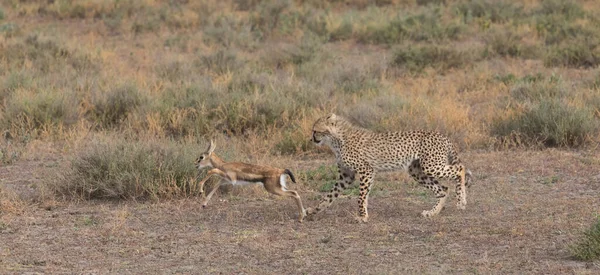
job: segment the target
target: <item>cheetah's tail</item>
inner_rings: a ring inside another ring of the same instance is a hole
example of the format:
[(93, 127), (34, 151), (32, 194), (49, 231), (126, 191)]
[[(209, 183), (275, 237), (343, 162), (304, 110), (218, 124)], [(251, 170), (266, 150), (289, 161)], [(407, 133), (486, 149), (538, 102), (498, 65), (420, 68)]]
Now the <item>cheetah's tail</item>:
[(471, 185), (472, 177), (473, 179), (472, 173), (471, 171), (467, 169), (465, 175), (465, 185), (466, 187), (470, 187)]

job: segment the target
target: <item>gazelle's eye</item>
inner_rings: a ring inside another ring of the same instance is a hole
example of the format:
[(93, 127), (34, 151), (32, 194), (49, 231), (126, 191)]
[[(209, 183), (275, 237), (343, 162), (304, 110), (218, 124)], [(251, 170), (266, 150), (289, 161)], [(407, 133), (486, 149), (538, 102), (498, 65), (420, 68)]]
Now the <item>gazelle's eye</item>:
[(197, 159), (199, 160), (203, 160), (204, 158), (204, 156), (201, 156)]

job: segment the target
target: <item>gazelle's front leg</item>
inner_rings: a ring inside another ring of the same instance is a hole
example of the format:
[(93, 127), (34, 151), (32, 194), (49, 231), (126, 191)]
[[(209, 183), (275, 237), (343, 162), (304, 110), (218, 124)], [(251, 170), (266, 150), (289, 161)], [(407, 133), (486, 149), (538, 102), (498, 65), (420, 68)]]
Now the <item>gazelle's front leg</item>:
[(307, 210), (307, 214), (310, 216), (318, 213), (330, 206), (334, 199), (338, 198), (341, 192), (348, 187), (350, 187), (354, 181), (355, 177), (355, 172), (345, 167), (338, 165), (338, 180), (333, 188), (326, 197), (324, 197), (316, 208), (317, 209), (309, 208)]
[[(206, 177), (200, 182), (200, 189), (203, 190), (203, 187), (205, 183), (211, 176), (216, 175), (217, 175), (225, 179), (228, 179), (227, 174), (219, 169), (215, 168), (213, 169), (212, 169), (208, 172)], [(205, 198), (202, 204), (202, 207), (206, 207), (208, 202), (219, 187), (221, 183), (221, 181), (219, 181), (208, 194)]]

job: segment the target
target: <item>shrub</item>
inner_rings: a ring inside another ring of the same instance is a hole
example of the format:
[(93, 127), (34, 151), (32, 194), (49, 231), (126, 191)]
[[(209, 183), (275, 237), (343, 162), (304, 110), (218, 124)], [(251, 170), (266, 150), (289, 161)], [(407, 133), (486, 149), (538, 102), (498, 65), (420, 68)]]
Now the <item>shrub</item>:
[(202, 151), (194, 146), (164, 142), (127, 141), (119, 138), (102, 140), (96, 139), (77, 151), (71, 162), (70, 167), (63, 175), (64, 181), (49, 183), (50, 189), (67, 198), (74, 198), (95, 199), (99, 198), (112, 199), (152, 199), (167, 198), (175, 196), (198, 194), (199, 190), (195, 182), (195, 178), (197, 173), (193, 164), (195, 152)]
[(195, 61), (195, 65), (199, 67), (204, 68), (211, 72), (222, 74), (233, 70), (238, 67), (239, 63), (234, 52), (224, 50), (220, 49), (216, 53), (202, 56), (197, 60)]
[(27, 74), (26, 71), (19, 71), (15, 72), (11, 72), (8, 76), (6, 76), (3, 80), (2, 90), (0, 90), (0, 102), (4, 100), (5, 98), (10, 96), (12, 93), (18, 89), (27, 89), (31, 88), (34, 78), (33, 74)]
[[(510, 73), (505, 75), (495, 75), (494, 78), (496, 80), (502, 82), (506, 85), (512, 84), (523, 85), (527, 87), (525, 92), (519, 91), (522, 87), (517, 86), (513, 87), (511, 92), (513, 96), (518, 96), (524, 94), (532, 94), (526, 90), (529, 90), (535, 84), (545, 80), (544, 74), (543, 76), (541, 72), (533, 75), (528, 74), (518, 79), (514, 74)], [(550, 89), (554, 89), (554, 87), (559, 81), (559, 78), (552, 76), (546, 85), (554, 86)], [(546, 91), (540, 90), (537, 92), (542, 94)], [(544, 89), (546, 87), (544, 87), (539, 89)], [(536, 85), (542, 85), (541, 83)]]
[(600, 219), (599, 217), (593, 225), (590, 228), (583, 232), (583, 235), (578, 242), (570, 247), (571, 252), (574, 257), (579, 260), (588, 261), (592, 261), (600, 258)]
[(521, 37), (507, 30), (502, 30), (494, 29), (486, 38), (486, 43), (488, 46), (488, 51), (496, 55), (503, 56), (503, 57), (508, 56), (518, 58), (518, 57), (525, 58), (536, 58), (538, 50), (534, 45), (528, 45), (523, 42)]
[(561, 42), (572, 43), (572, 39), (595, 39), (597, 30), (576, 20), (584, 17), (585, 13), (580, 5), (573, 1), (548, 0), (542, 2), (539, 8), (532, 12), (535, 27), (539, 35), (543, 37), (547, 45), (552, 44), (560, 44)]
[(160, 29), (161, 25), (163, 25), (165, 17), (164, 14), (159, 14), (159, 12), (151, 11), (144, 13), (142, 15), (137, 17), (134, 21), (132, 25), (131, 30), (135, 35), (141, 34), (147, 32), (154, 32)]
[(368, 25), (362, 33), (358, 33), (358, 39), (363, 42), (378, 44), (393, 44), (400, 43), (406, 40), (419, 41), (435, 41), (447, 39), (457, 39), (461, 31), (461, 26), (453, 22), (442, 22), (441, 10), (438, 8), (430, 8), (419, 14), (406, 16), (398, 15), (394, 18), (380, 25)]
[(289, 0), (270, 0), (268, 1), (263, 1), (256, 7), (256, 11), (251, 15), (250, 22), (252, 26), (252, 30), (256, 33), (258, 37), (264, 39), (267, 37), (280, 25), (282, 16), (290, 9), (292, 4)]
[(600, 64), (600, 48), (589, 45), (581, 41), (575, 41), (572, 43), (568, 43), (562, 46), (555, 46), (550, 49), (544, 58), (544, 66), (551, 67), (561, 66), (579, 68), (581, 67), (586, 68), (590, 68), (595, 67)]
[(58, 42), (52, 39), (41, 38), (37, 35), (30, 35), (21, 41), (4, 45), (0, 45), (0, 60), (3, 60), (2, 64), (5, 66), (11, 66), (20, 68), (26, 65), (29, 61), (31, 69), (38, 70), (45, 74), (60, 72), (70, 68), (80, 71), (90, 69), (96, 69), (97, 66), (89, 54), (76, 51), (70, 50), (63, 46)]
[(90, 121), (97, 123), (100, 127), (107, 128), (117, 126), (131, 113), (142, 104), (144, 100), (142, 96), (138, 91), (136, 87), (130, 84), (122, 85), (103, 93), (96, 92), (91, 99), (91, 108), (87, 112), (87, 116)]
[(68, 93), (51, 89), (41, 89), (34, 88), (30, 89), (17, 89), (7, 98), (4, 121), (5, 126), (19, 124), (24, 127), (31, 128), (30, 130), (38, 129), (46, 126), (69, 125), (73, 123), (77, 120), (77, 109), (72, 107), (77, 105), (74, 99), (73, 95)]
[(547, 99), (557, 98), (558, 99), (563, 98), (569, 94), (568, 87), (555, 76), (550, 77), (548, 80), (543, 80), (543, 75), (537, 74), (539, 75), (528, 75), (524, 76), (518, 80), (511, 89), (510, 92), (511, 98), (520, 102), (538, 102)]
[(446, 4), (447, 1), (445, 0), (416, 0), (416, 2), (417, 4), (422, 6), (431, 5), (437, 5)]
[(334, 82), (344, 94), (358, 94), (370, 91), (377, 92), (380, 86), (379, 79), (379, 74), (381, 73), (381, 69), (371, 64), (364, 64), (357, 62), (345, 63), (347, 62), (343, 62), (339, 65), (339, 69), (336, 69), (334, 75)]
[(333, 41), (337, 41), (349, 39), (352, 37), (353, 31), (353, 27), (352, 23), (349, 19), (345, 19), (340, 25), (339, 27), (333, 30), (330, 34), (330, 40)]
[(557, 15), (562, 17), (568, 21), (583, 17), (585, 14), (584, 10), (579, 3), (572, 0), (544, 0), (538, 8), (533, 11), (533, 15), (546, 15), (544, 16), (553, 15)]
[(408, 107), (408, 103), (403, 96), (390, 92), (382, 92), (382, 94), (375, 96), (365, 96), (355, 104), (345, 104), (338, 109), (341, 115), (348, 118), (355, 124), (368, 129), (376, 131), (384, 131), (397, 130), (397, 125), (393, 126), (388, 124), (388, 120), (394, 120), (398, 116), (390, 116), (390, 114), (400, 114)]
[(523, 14), (523, 8), (519, 6), (516, 6), (512, 3), (506, 1), (484, 0), (469, 0), (471, 1), (462, 2), (456, 5), (456, 11), (462, 17), (465, 22), (469, 22), (474, 18), (483, 18), (495, 23), (500, 23), (508, 21), (514, 18), (520, 18)]
[(285, 133), (283, 138), (276, 144), (275, 148), (276, 152), (282, 154), (291, 155), (303, 152), (309, 151), (311, 142), (305, 135), (305, 133), (300, 130)]
[(173, 83), (176, 83), (182, 80), (191, 75), (190, 71), (191, 71), (190, 65), (188, 63), (179, 61), (168, 61), (162, 64), (158, 64), (155, 68), (157, 75), (161, 78)]
[(427, 67), (432, 67), (437, 69), (443, 71), (453, 68), (459, 68), (471, 63), (475, 60), (473, 56), (466, 51), (459, 51), (454, 48), (444, 46), (428, 45), (422, 45), (414, 46), (410, 45), (398, 48), (394, 52), (394, 56), (391, 65), (397, 67), (404, 68), (409, 71), (419, 73), (423, 71)]
[(257, 47), (257, 43), (259, 39), (253, 31), (252, 27), (247, 24), (237, 17), (225, 15), (221, 15), (212, 22), (208, 23), (204, 30), (203, 36), (204, 43), (209, 45), (214, 44), (222, 47), (229, 48), (233, 46), (236, 46), (247, 49), (253, 49)]
[(516, 142), (525, 145), (531, 145), (539, 143), (549, 147), (565, 146), (576, 147), (583, 145), (594, 135), (597, 134), (598, 124), (590, 110), (586, 108), (578, 108), (570, 106), (560, 101), (560, 99), (544, 99), (521, 113), (512, 116), (507, 119), (494, 121), (491, 129), (493, 135), (508, 143), (514, 142), (514, 138), (521, 139)]
[(10, 38), (15, 36), (20, 33), (20, 26), (15, 23), (6, 23), (0, 25), (0, 33), (2, 33), (6, 38)]

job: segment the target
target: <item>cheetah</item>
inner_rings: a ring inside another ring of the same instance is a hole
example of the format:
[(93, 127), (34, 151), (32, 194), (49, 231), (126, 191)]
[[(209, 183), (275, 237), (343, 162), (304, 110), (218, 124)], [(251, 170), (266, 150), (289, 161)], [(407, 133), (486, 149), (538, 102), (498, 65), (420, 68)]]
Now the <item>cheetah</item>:
[(380, 171), (406, 170), (412, 178), (433, 192), (437, 199), (435, 206), (430, 210), (425, 210), (420, 214), (424, 217), (431, 217), (436, 215), (443, 209), (448, 193), (448, 188), (438, 182), (442, 179), (448, 179), (456, 181), (457, 208), (463, 210), (466, 206), (466, 188), (471, 180), (471, 172), (465, 168), (459, 159), (455, 145), (445, 136), (436, 132), (414, 131), (376, 133), (353, 125), (341, 116), (331, 114), (317, 120), (313, 126), (312, 141), (319, 146), (327, 146), (334, 152), (338, 168), (338, 179), (332, 190), (319, 204), (316, 209), (308, 208), (307, 212), (310, 217), (320, 212), (332, 204), (342, 191), (353, 184), (356, 177), (360, 180), (360, 186), (358, 222), (368, 222), (368, 196), (373, 184), (375, 172)]

